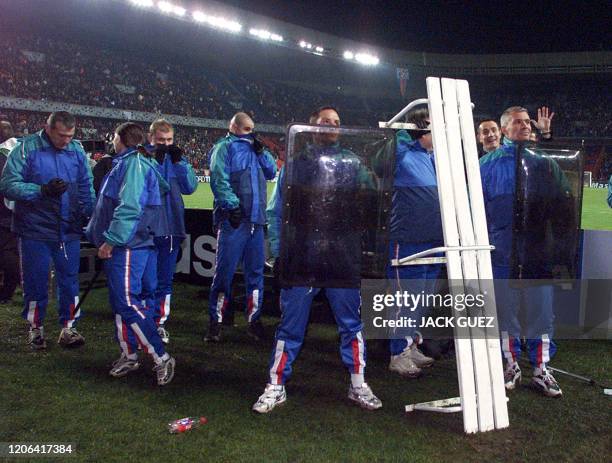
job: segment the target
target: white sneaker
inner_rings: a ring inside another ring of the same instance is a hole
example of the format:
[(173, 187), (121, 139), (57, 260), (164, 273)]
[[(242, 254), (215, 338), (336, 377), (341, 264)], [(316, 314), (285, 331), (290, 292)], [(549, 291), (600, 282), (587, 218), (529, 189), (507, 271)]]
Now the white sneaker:
[(34, 350), (41, 350), (46, 348), (46, 341), (43, 334), (43, 328), (42, 327), (38, 328), (30, 328), (28, 338), (28, 342)]
[(423, 354), (418, 348), (416, 343), (413, 343), (410, 348), (411, 353), (411, 357), (415, 365), (419, 368), (426, 368), (432, 366), (434, 362), (434, 359)]
[(276, 406), (286, 402), (286, 393), (284, 385), (277, 385), (267, 384), (263, 394), (258, 398), (257, 402), (253, 405), (252, 410), (259, 413), (268, 413)]
[(173, 379), (175, 370), (175, 365), (176, 363), (173, 357), (169, 356), (168, 359), (164, 360), (160, 363), (154, 366), (153, 370), (156, 372), (157, 378), (157, 384), (160, 386), (164, 386), (168, 384)]
[(406, 349), (398, 355), (392, 355), (389, 365), (389, 370), (397, 373), (403, 376), (411, 378), (415, 378), (421, 375), (422, 371), (415, 363), (412, 356), (412, 352), (410, 348)]
[(548, 370), (545, 369), (540, 372), (534, 371), (534, 374), (532, 378), (532, 384), (544, 395), (548, 397), (559, 397), (562, 395), (562, 391), (556, 380), (553, 376)]
[(133, 371), (137, 370), (140, 365), (137, 359), (135, 360), (130, 359), (123, 353), (120, 358), (113, 363), (112, 368), (109, 372), (110, 375), (114, 377), (122, 377)]
[(157, 331), (160, 336), (162, 343), (167, 344), (169, 344), (169, 332), (165, 329), (163, 325), (160, 325), (157, 329)]
[(74, 328), (62, 328), (58, 340), (58, 344), (63, 347), (66, 348), (82, 346), (85, 341), (83, 336)]
[(364, 382), (360, 387), (356, 387), (350, 386), (348, 394), (348, 398), (360, 405), (363, 409), (374, 410), (378, 409), (382, 407), (382, 402), (374, 394), (369, 386)]
[(504, 381), (506, 390), (510, 391), (515, 389), (517, 385), (521, 383), (522, 373), (518, 363), (514, 362), (513, 363), (509, 363), (506, 367), (504, 374)]

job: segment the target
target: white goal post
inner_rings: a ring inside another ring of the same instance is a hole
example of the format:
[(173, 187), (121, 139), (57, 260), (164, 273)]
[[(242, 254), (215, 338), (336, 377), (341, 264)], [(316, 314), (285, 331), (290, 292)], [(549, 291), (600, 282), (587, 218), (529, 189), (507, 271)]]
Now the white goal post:
[(590, 171), (586, 171), (586, 169), (583, 173), (583, 187), (591, 188), (592, 186), (592, 172)]

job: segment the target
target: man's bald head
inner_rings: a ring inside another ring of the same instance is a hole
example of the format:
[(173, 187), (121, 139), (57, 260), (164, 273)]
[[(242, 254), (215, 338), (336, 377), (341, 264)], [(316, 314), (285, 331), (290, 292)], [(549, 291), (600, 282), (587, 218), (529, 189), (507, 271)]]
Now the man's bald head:
[(254, 128), (254, 123), (251, 117), (247, 113), (241, 112), (237, 112), (232, 118), (230, 122), (229, 129), (230, 132), (236, 135), (247, 135), (253, 132)]

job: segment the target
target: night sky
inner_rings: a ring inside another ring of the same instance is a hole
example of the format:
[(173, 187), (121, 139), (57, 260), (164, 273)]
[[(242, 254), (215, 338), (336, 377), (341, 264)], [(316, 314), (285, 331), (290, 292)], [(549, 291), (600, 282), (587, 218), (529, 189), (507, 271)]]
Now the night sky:
[(297, 1), (275, 0), (219, 0), (224, 3), (263, 15), (369, 44), (416, 51), (459, 53), (497, 53), (610, 50), (612, 43), (612, 2), (586, 0), (570, 2), (566, 1), (484, 1), (466, 0), (462, 2), (454, 1), (391, 1), (319, 0)]

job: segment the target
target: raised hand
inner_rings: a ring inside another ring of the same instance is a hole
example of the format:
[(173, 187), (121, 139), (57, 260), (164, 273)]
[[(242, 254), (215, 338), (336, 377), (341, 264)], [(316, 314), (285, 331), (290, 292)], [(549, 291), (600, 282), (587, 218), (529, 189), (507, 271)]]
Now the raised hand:
[(540, 108), (539, 107), (538, 112), (537, 121), (535, 121), (535, 126), (542, 134), (546, 134), (551, 132), (551, 122), (555, 114), (554, 112), (550, 112), (548, 107), (544, 106)]

